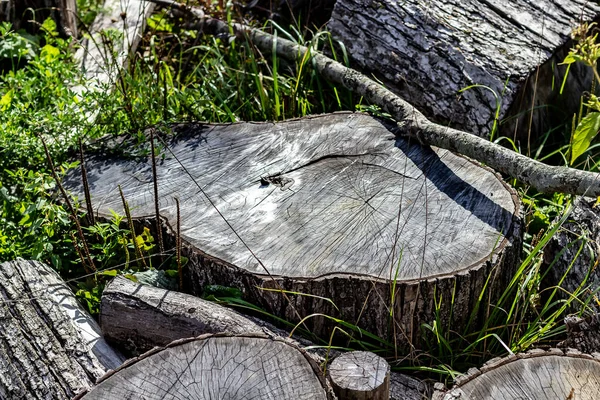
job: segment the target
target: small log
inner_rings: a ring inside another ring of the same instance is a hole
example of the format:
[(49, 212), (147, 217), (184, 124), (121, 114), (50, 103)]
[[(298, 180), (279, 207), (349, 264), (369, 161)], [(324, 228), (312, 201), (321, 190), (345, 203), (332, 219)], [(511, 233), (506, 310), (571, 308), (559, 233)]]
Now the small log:
[(186, 339), (174, 342), (165, 348), (158, 348), (128, 362), (118, 369), (106, 375), (97, 386), (80, 398), (87, 400), (100, 399), (140, 399), (149, 400), (169, 398), (190, 399), (258, 399), (323, 400), (336, 398), (317, 364), (302, 350), (286, 342), (260, 335), (235, 336), (221, 335), (205, 335), (198, 338)]
[(234, 311), (211, 302), (189, 295), (146, 285), (136, 284), (125, 278), (118, 276), (106, 286), (102, 296), (100, 321), (102, 330), (106, 338), (136, 355), (140, 354), (158, 346), (165, 346), (175, 340), (213, 333), (246, 334), (253, 333), (263, 333), (262, 327)]
[(467, 400), (471, 399), (486, 400), (498, 400), (521, 399), (544, 400), (550, 399), (563, 400), (597, 400), (600, 392), (600, 359), (572, 350), (564, 352), (555, 348), (548, 351), (535, 349), (526, 353), (509, 356), (505, 358), (491, 360), (480, 369), (472, 368), (468, 373), (457, 378), (455, 387), (447, 392), (439, 391), (434, 394), (434, 399), (453, 400)]
[(346, 353), (334, 359), (328, 370), (330, 378), (334, 391), (340, 400), (390, 400), (390, 367), (387, 361), (373, 353), (364, 351), (353, 351), (355, 352)]
[[(590, 68), (580, 64), (572, 66), (563, 93), (559, 93), (566, 66), (559, 66), (573, 44), (570, 38), (571, 30), (584, 21), (592, 22), (600, 16), (600, 5), (584, 0), (518, 0), (509, 2), (468, 0), (464, 1), (435, 0), (431, 1), (411, 0), (399, 2), (372, 0), (337, 0), (328, 27), (334, 37), (342, 41), (354, 66), (379, 77), (389, 89), (409, 101), (429, 118), (446, 125), (487, 137), (495, 123), (505, 120), (500, 127), (500, 134), (522, 140), (524, 148), (540, 134), (572, 117), (579, 108), (581, 93), (590, 90), (593, 74)], [(459, 93), (462, 89), (475, 84), (486, 86)], [(494, 118), (499, 105), (499, 117)]]
[[(179, 134), (165, 141), (168, 150), (157, 169), (160, 214), (176, 227), (177, 220), (174, 196), (181, 200), (181, 225), (187, 262), (186, 289), (199, 296), (207, 283), (234, 286), (244, 291), (245, 299), (295, 323), (308, 314), (322, 313), (346, 320), (383, 337), (394, 337), (399, 346), (418, 343), (421, 324), (435, 319), (437, 303), (442, 320), (457, 329), (465, 328), (491, 273), (491, 297), (499, 296), (512, 276), (520, 250), (521, 230), (517, 194), (491, 171), (447, 151), (421, 147), (396, 136), (394, 127), (364, 114), (338, 113), (278, 123), (244, 123), (224, 125), (191, 124), (174, 127)], [(155, 215), (151, 160), (109, 159), (99, 154), (86, 162), (92, 202), (101, 215), (109, 217), (111, 209), (123, 213), (117, 185), (121, 185), (135, 218)], [(311, 318), (305, 324), (317, 335), (328, 338), (334, 322), (326, 318)], [(73, 171), (64, 182), (67, 188), (82, 197), (84, 192), (79, 175)], [(280, 288), (290, 292), (307, 293), (315, 296), (281, 295)], [(390, 306), (396, 319), (390, 324)]]
[(41, 399), (70, 399), (82, 390), (90, 387), (110, 369), (117, 368), (126, 359), (108, 345), (102, 337), (98, 325), (79, 304), (71, 291), (54, 270), (39, 262), (18, 260), (0, 264), (0, 370), (0, 399), (30, 398)]

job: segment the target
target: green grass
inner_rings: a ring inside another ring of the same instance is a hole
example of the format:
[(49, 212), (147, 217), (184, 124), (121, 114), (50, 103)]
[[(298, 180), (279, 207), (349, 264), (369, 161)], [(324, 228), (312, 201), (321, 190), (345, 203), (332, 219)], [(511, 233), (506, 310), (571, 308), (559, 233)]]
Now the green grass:
[[(145, 127), (184, 121), (226, 122), (271, 120), (277, 121), (325, 112), (357, 109), (378, 112), (376, 107), (361, 104), (350, 92), (333, 86), (319, 77), (312, 67), (310, 57), (291, 63), (276, 57), (264, 57), (249, 43), (224, 37), (200, 36), (197, 32), (181, 29), (162, 12), (158, 12), (151, 19), (140, 50), (114, 84), (99, 91), (80, 94), (72, 88), (85, 84), (72, 59), (72, 43), (56, 36), (54, 23), (45, 22), (42, 36), (34, 38), (12, 32), (7, 24), (0, 29), (0, 55), (6, 69), (0, 77), (0, 262), (20, 257), (43, 261), (52, 265), (76, 288), (78, 295), (92, 312), (96, 312), (104, 281), (118, 272), (130, 275), (141, 268), (141, 257), (156, 267), (158, 258), (156, 243), (148, 231), (136, 228), (122, 216), (114, 215), (113, 220), (96, 222), (77, 231), (74, 219), (83, 219), (83, 214), (74, 216), (58, 202), (58, 192), (39, 138), (44, 138), (59, 175), (76, 164), (70, 162), (77, 153), (79, 140), (89, 145), (102, 137), (122, 135), (127, 137), (128, 152), (148, 154), (144, 132)], [(561, 195), (543, 196), (513, 182), (520, 190), (526, 210), (527, 232), (523, 258), (517, 272), (496, 303), (489, 303), (491, 280), (480, 295), (469, 326), (460, 333), (446, 326), (441, 315), (421, 329), (426, 351), (417, 352), (394, 364), (395, 369), (416, 371), (443, 379), (448, 379), (495, 356), (524, 350), (541, 343), (550, 343), (564, 331), (562, 320), (573, 304), (582, 310), (587, 298), (582, 287), (565, 300), (558, 288), (540, 289), (542, 249), (569, 216), (570, 198)], [(599, 164), (592, 161), (600, 146), (592, 141), (576, 160), (570, 157), (572, 142), (554, 138), (557, 132), (571, 131), (571, 127), (559, 127), (544, 136), (534, 156), (541, 160), (552, 160), (596, 171)], [(315, 339), (322, 345), (331, 347), (334, 334), (346, 338), (344, 347), (367, 349), (390, 357), (401, 356), (391, 341), (372, 335), (345, 321), (335, 320), (338, 326), (330, 338)], [(273, 24), (264, 27), (283, 37), (301, 42), (313, 50), (335, 47), (327, 33), (321, 31), (305, 41), (298, 29), (285, 30)], [(211, 293), (211, 299), (264, 313), (238, 296), (227, 293), (220, 296)], [(79, 0), (84, 27), (98, 10), (98, 1)], [(176, 275), (173, 251), (168, 251), (166, 268)], [(474, 326), (481, 311), (486, 315), (484, 326)], [(496, 138), (497, 142), (519, 148), (507, 138)], [(340, 47), (337, 55), (344, 61), (348, 57)], [(234, 17), (229, 8), (223, 14), (230, 20)], [(438, 304), (455, 300), (436, 298)], [(494, 135), (500, 121), (494, 119)], [(87, 116), (92, 113), (97, 115), (92, 122)]]

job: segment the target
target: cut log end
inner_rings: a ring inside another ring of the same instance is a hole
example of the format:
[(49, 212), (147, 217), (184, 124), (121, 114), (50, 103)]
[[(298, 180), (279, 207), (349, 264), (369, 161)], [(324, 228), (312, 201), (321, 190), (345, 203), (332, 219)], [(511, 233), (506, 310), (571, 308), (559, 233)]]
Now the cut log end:
[(170, 398), (219, 399), (267, 399), (322, 400), (333, 399), (334, 395), (315, 362), (301, 350), (287, 343), (262, 336), (242, 336), (211, 335), (192, 339), (188, 339), (175, 342), (165, 348), (152, 350), (137, 359), (129, 362), (116, 371), (108, 375), (88, 393), (80, 397), (86, 400), (97, 399), (144, 399), (149, 400)]
[(334, 360), (329, 369), (329, 374), (332, 385), (336, 394), (340, 400), (388, 400), (390, 397), (390, 366), (384, 359), (372, 353), (364, 351), (356, 351), (341, 355)]

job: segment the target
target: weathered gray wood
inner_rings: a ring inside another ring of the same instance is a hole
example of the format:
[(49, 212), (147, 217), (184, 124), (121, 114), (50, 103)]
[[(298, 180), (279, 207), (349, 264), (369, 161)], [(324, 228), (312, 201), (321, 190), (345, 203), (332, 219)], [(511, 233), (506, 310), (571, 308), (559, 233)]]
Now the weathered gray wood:
[(208, 335), (194, 339), (187, 339), (174, 342), (165, 349), (158, 348), (134, 360), (131, 360), (114, 372), (107, 374), (98, 385), (82, 398), (87, 400), (96, 399), (143, 399), (147, 400), (171, 398), (182, 399), (230, 399), (301, 400), (334, 399), (335, 397), (315, 362), (301, 350), (285, 342), (263, 336), (212, 336)]
[(39, 262), (19, 260), (0, 264), (0, 399), (70, 399), (80, 391), (90, 387), (110, 369), (117, 368), (125, 359), (105, 342), (96, 323), (78, 303), (70, 290), (54, 270)]
[[(600, 291), (600, 268), (597, 268), (600, 255), (600, 207), (595, 206), (596, 199), (592, 199), (580, 197), (574, 201), (573, 207), (568, 219), (548, 243), (544, 250), (544, 264), (542, 268), (542, 288), (548, 288), (544, 293), (549, 294), (553, 292), (552, 288), (559, 286), (565, 290), (559, 290), (554, 294), (554, 298), (566, 298), (578, 290), (582, 292), (580, 296), (583, 301), (592, 293), (597, 296)], [(589, 301), (587, 305), (590, 311), (600, 313), (600, 307), (596, 301)], [(573, 303), (572, 311), (576, 312), (580, 310), (580, 303)]]
[(409, 376), (395, 372), (390, 372), (390, 400), (429, 400), (432, 395), (432, 389), (424, 382)]
[(335, 358), (328, 370), (329, 375), (334, 391), (340, 400), (390, 400), (390, 367), (386, 360), (373, 353), (364, 351), (355, 351), (353, 352), (345, 353)]
[[(134, 54), (146, 25), (146, 20), (150, 15), (155, 7), (152, 3), (141, 0), (106, 0), (102, 11), (96, 18), (90, 28), (87, 36), (82, 39), (81, 46), (74, 55), (84, 74), (89, 81), (85, 88), (79, 90), (101, 90), (115, 84), (121, 70), (127, 68), (129, 56)], [(121, 34), (109, 43), (103, 38), (109, 37), (114, 38), (114, 31)]]
[(194, 296), (182, 293), (134, 283), (124, 277), (117, 277), (106, 286), (102, 296), (100, 321), (103, 333), (107, 339), (138, 355), (157, 346), (165, 346), (175, 340), (184, 338), (195, 337), (203, 334), (214, 333), (246, 334), (251, 333), (263, 333), (263, 328), (249, 319), (232, 310)]
[(502, 359), (492, 360), (479, 370), (474, 368), (467, 374), (456, 379), (457, 385), (451, 390), (443, 394), (438, 392), (434, 395), (434, 399), (455, 400), (465, 400), (469, 399), (490, 400), (528, 399), (533, 400), (597, 400), (600, 393), (600, 359), (574, 351), (563, 352), (554, 348), (549, 351), (536, 350)]
[[(590, 90), (592, 73), (590, 69), (579, 65), (572, 69), (563, 95), (558, 95), (566, 66), (556, 66), (562, 62), (572, 43), (569, 36), (572, 29), (584, 21), (592, 21), (600, 15), (600, 6), (592, 2), (581, 0), (453, 1), (421, 1), (337, 0), (328, 28), (333, 35), (343, 42), (354, 65), (381, 78), (387, 87), (407, 100), (436, 121), (487, 137), (492, 127), (496, 110), (496, 100), (489, 90), (482, 88), (467, 91), (459, 96), (459, 91), (473, 84), (484, 85), (494, 90), (501, 98), (500, 119), (517, 116), (510, 123), (502, 124), (502, 135), (520, 138), (525, 149), (530, 128), (534, 136), (546, 131), (553, 122), (571, 118), (579, 107), (581, 92)], [(530, 124), (532, 107), (535, 111)]]
[[(175, 129), (180, 133), (167, 143), (181, 164), (167, 150), (158, 168), (160, 214), (175, 226), (175, 196), (181, 199), (181, 223), (185, 256), (190, 258), (186, 280), (192, 293), (200, 294), (204, 284), (211, 283), (240, 287), (250, 301), (258, 303), (272, 313), (297, 321), (298, 316), (321, 312), (343, 318), (384, 336), (390, 333), (388, 319), (391, 295), (390, 279), (397, 277), (394, 311), (398, 341), (413, 341), (422, 322), (433, 318), (436, 298), (444, 297), (442, 318), (452, 316), (455, 329), (465, 324), (489, 275), (493, 272), (492, 297), (498, 295), (514, 269), (521, 242), (517, 196), (494, 173), (450, 152), (411, 145), (382, 122), (363, 114), (341, 113), (279, 123), (244, 123), (229, 125), (183, 125)], [(123, 211), (117, 187), (120, 183), (135, 217), (153, 216), (152, 174), (149, 160), (105, 159), (100, 156), (86, 161), (93, 204), (100, 214), (109, 215), (109, 210)], [(338, 308), (317, 297), (297, 296), (290, 304), (283, 295), (260, 288), (283, 289), (331, 298)], [(327, 334), (331, 323), (318, 317), (306, 322), (319, 334)], [(84, 193), (77, 173), (72, 173), (64, 184), (77, 195)], [(202, 188), (231, 225), (237, 236), (198, 189)], [(455, 289), (455, 305), (449, 302)], [(259, 263), (245, 245), (259, 258)]]
[[(30, 32), (37, 32), (41, 23), (47, 18), (51, 16), (56, 23), (58, 31), (64, 36), (71, 36), (76, 38), (78, 34), (77, 23), (77, 0), (9, 0), (6, 2), (0, 0), (0, 20), (7, 20), (11, 22), (14, 30), (25, 29)], [(29, 22), (34, 20), (34, 23)]]

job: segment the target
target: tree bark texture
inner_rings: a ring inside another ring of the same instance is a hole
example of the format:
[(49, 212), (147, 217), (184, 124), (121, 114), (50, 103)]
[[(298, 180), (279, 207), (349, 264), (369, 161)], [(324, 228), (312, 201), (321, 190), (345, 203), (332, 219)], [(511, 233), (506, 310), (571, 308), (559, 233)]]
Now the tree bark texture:
[(582, 318), (575, 316), (569, 316), (565, 318), (565, 322), (567, 330), (567, 339), (559, 344), (558, 347), (563, 348), (572, 348), (582, 352), (590, 354), (595, 353), (600, 353), (600, 314), (596, 313)]
[[(490, 274), (492, 294), (498, 295), (513, 273), (521, 246), (521, 228), (517, 195), (494, 173), (450, 152), (422, 147), (395, 135), (395, 127), (363, 114), (339, 113), (278, 123), (244, 123), (225, 125), (191, 124), (173, 128), (179, 133), (167, 141), (164, 160), (157, 166), (160, 214), (174, 227), (177, 219), (173, 197), (181, 201), (181, 231), (186, 243), (183, 255), (189, 258), (185, 282), (192, 293), (200, 295), (207, 283), (239, 287), (248, 299), (276, 315), (298, 322), (299, 318), (317, 312), (345, 319), (384, 337), (397, 333), (396, 340), (405, 344), (415, 341), (421, 324), (434, 318), (436, 299), (444, 298), (442, 316), (457, 329), (464, 326)], [(154, 215), (153, 177), (150, 160), (108, 159), (99, 154), (85, 162), (94, 209), (106, 217), (112, 210), (123, 212), (117, 189), (120, 184), (135, 218)], [(329, 336), (332, 321), (316, 316), (305, 322), (320, 336)], [(79, 175), (74, 172), (64, 181), (67, 188), (82, 197), (83, 189)], [(319, 297), (282, 295), (280, 289), (332, 299), (336, 306)], [(394, 325), (388, 319), (391, 306), (395, 314)], [(390, 293), (395, 279), (395, 293)]]
[[(524, 148), (530, 133), (535, 138), (560, 122), (569, 121), (578, 110), (582, 93), (591, 90), (592, 72), (590, 68), (579, 65), (572, 67), (563, 94), (559, 94), (566, 66), (559, 66), (571, 47), (570, 32), (581, 22), (594, 20), (600, 16), (600, 5), (584, 0), (520, 0), (508, 2), (497, 0), (439, 1), (338, 0), (327, 28), (346, 46), (353, 65), (368, 74), (375, 74), (391, 90), (410, 102), (427, 116), (439, 123), (488, 137), (494, 123), (497, 105), (492, 89), (500, 98), (499, 120), (507, 119), (501, 126), (501, 135), (521, 139)], [(458, 93), (469, 85), (485, 85), (481, 87)]]
[(336, 357), (329, 367), (328, 372), (334, 391), (340, 400), (390, 400), (390, 365), (382, 358), (373, 353), (364, 351), (354, 351)]
[(195, 339), (185, 339), (174, 342), (165, 348), (157, 348), (136, 359), (130, 360), (117, 370), (106, 375), (99, 384), (81, 398), (86, 400), (99, 399), (133, 399), (155, 400), (168, 398), (179, 399), (215, 399), (316, 400), (335, 399), (333, 393), (317, 364), (305, 352), (289, 343), (259, 335), (249, 336), (206, 335)]
[(435, 393), (433, 399), (454, 400), (476, 399), (481, 400), (500, 400), (519, 399), (546, 400), (550, 399), (563, 400), (579, 399), (592, 400), (597, 399), (600, 392), (600, 359), (574, 350), (562, 351), (554, 348), (549, 351), (535, 349), (528, 352), (499, 359), (491, 360), (480, 369), (472, 368), (468, 373), (457, 378), (455, 387), (446, 393), (440, 392)]
[[(598, 266), (600, 254), (600, 208), (596, 204), (596, 199), (580, 197), (574, 201), (573, 208), (566, 221), (557, 233), (553, 236), (544, 250), (544, 262), (542, 273), (544, 277), (542, 284), (548, 295), (553, 292), (552, 288), (561, 287), (564, 291), (559, 290), (554, 294), (555, 298), (565, 299), (570, 295), (580, 291), (579, 297), (584, 301), (589, 298), (592, 293), (597, 296), (600, 289), (600, 270)], [(587, 303), (588, 310), (596, 313), (600, 312), (600, 306), (597, 301), (592, 300)], [(572, 312), (576, 312), (580, 310), (581, 303), (573, 302)]]
[(14, 30), (24, 29), (31, 33), (38, 32), (40, 24), (50, 16), (56, 22), (59, 33), (63, 36), (68, 36), (77, 38), (78, 33), (77, 24), (77, 0), (10, 0), (5, 4), (0, 3), (0, 20), (6, 20), (12, 22)]
[(55, 272), (41, 262), (18, 260), (0, 264), (0, 371), (0, 399), (70, 399), (80, 391), (90, 387), (110, 369), (117, 368), (124, 360), (123, 356), (106, 344), (95, 321), (78, 304), (71, 291)]

